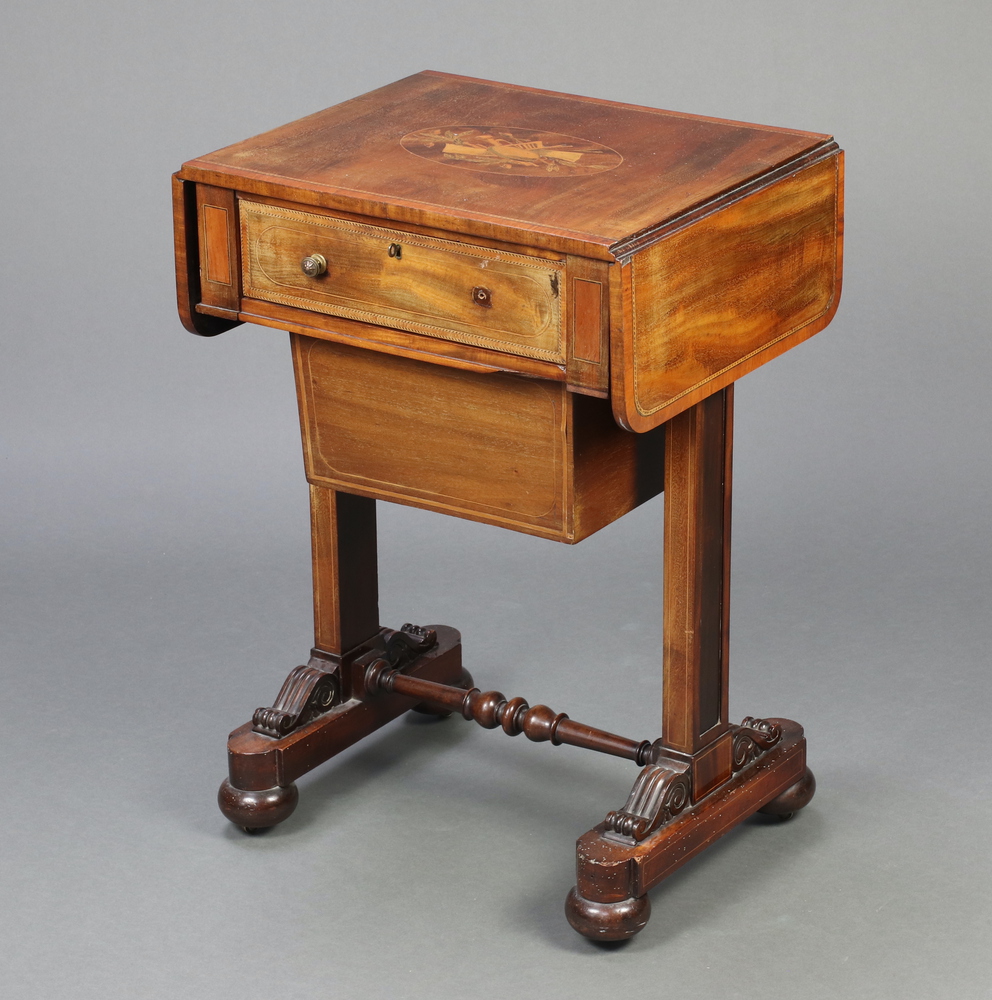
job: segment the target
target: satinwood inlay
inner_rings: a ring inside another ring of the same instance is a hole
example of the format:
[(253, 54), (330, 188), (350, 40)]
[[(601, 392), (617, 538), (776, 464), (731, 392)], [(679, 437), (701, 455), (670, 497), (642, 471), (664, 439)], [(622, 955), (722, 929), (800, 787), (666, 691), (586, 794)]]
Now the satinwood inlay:
[(401, 141), (404, 148), (416, 155), (447, 165), (476, 171), (524, 176), (554, 176), (564, 178), (598, 173), (613, 169), (623, 163), (623, 157), (615, 150), (601, 144), (558, 133), (491, 125), (477, 126), (456, 125), (439, 128), (426, 128), (405, 135)]

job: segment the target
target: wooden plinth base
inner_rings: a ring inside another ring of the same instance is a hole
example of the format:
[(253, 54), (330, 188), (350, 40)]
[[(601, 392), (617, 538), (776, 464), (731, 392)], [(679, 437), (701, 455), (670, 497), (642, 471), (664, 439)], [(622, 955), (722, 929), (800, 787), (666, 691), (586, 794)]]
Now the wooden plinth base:
[[(227, 819), (253, 833), (286, 820), (298, 803), (295, 779), (403, 713), (418, 707), (441, 713), (454, 708), (490, 729), (500, 725), (511, 736), (523, 731), (532, 739), (567, 742), (646, 763), (623, 812), (612, 814), (577, 842), (577, 883), (566, 900), (566, 915), (573, 928), (591, 940), (614, 941), (630, 938), (645, 927), (651, 910), (647, 892), (695, 855), (757, 810), (786, 819), (812, 799), (816, 784), (806, 765), (806, 746), (802, 728), (794, 721), (745, 719), (742, 727), (735, 727), (734, 766), (740, 768), (730, 779), (688, 807), (677, 794), (693, 772), (692, 766), (663, 755), (663, 745), (626, 739), (575, 722), (540, 705), (532, 710), (522, 698), (507, 701), (499, 692), (479, 693), (462, 667), (460, 633), (449, 627), (435, 625), (437, 644), (405, 666), (402, 673), (382, 657), (370, 661), (354, 679), (355, 696), (279, 739), (253, 730), (250, 722), (232, 732), (228, 743), (230, 775), (222, 784), (217, 801)], [(407, 638), (429, 631), (406, 626)], [(762, 737), (776, 741), (768, 750), (759, 746)], [(708, 748), (696, 757), (709, 759)], [(384, 635), (405, 638), (387, 630)]]
[[(250, 721), (232, 732), (228, 741), (229, 777), (221, 786), (218, 802), (222, 812), (233, 823), (251, 831), (269, 828), (287, 818), (295, 807), (297, 799), (294, 782), (299, 777), (404, 713), (418, 706), (418, 700), (390, 693), (368, 700), (350, 699), (279, 740), (254, 732)], [(448, 626), (435, 626), (438, 641), (435, 647), (420, 657), (409, 669), (409, 675), (448, 684), (464, 683), (460, 632)]]
[(760, 810), (779, 816), (789, 815), (809, 803), (816, 786), (806, 766), (806, 745), (801, 725), (788, 720), (768, 720), (782, 726), (782, 740), (716, 790), (688, 808), (640, 843), (624, 844), (606, 838), (606, 824), (600, 824), (577, 841), (577, 883), (566, 901), (566, 916), (575, 930), (592, 940), (613, 941), (631, 937), (645, 927), (650, 913), (646, 892), (747, 817)]

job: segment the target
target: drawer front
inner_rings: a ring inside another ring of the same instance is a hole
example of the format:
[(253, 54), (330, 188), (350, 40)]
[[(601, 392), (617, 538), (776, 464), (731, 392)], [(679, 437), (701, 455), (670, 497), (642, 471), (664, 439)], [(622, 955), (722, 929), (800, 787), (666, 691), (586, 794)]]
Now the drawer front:
[[(519, 355), (561, 363), (564, 359), (561, 294), (565, 284), (563, 263), (287, 209), (242, 199), (240, 205), (245, 296)], [(326, 271), (315, 278), (302, 273), (301, 261), (315, 254), (326, 260)]]

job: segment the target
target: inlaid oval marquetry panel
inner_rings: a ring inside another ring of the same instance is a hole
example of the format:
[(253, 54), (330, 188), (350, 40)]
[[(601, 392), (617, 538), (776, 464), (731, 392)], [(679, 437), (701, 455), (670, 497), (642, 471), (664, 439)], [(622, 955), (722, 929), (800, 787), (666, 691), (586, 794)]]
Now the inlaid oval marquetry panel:
[(454, 125), (420, 130), (405, 135), (401, 140), (403, 147), (413, 154), (448, 165), (475, 171), (524, 176), (549, 176), (566, 177), (585, 176), (610, 170), (623, 163), (623, 157), (610, 147), (576, 137), (556, 133), (490, 125), (482, 126)]

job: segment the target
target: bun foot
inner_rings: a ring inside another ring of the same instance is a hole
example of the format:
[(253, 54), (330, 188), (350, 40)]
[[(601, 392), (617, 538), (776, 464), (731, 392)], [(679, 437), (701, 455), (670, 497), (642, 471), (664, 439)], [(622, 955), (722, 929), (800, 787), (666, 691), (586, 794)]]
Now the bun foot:
[(815, 792), (816, 786), (814, 775), (810, 769), (806, 768), (805, 773), (798, 781), (758, 810), (762, 814), (778, 817), (782, 820), (787, 820), (811, 801)]
[(294, 812), (299, 800), (299, 794), (295, 783), (285, 787), (278, 786), (262, 790), (245, 790), (234, 787), (226, 778), (218, 791), (218, 803), (221, 811), (228, 820), (251, 834), (274, 826), (286, 819)]
[(569, 893), (565, 903), (565, 911), (569, 924), (579, 933), (593, 941), (609, 942), (629, 939), (644, 928), (650, 916), (651, 908), (648, 896), (633, 897), (617, 902), (607, 903), (588, 900), (578, 894), (574, 887)]
[[(440, 720), (450, 717), (453, 713), (449, 710), (433, 708), (428, 703), (421, 703), (414, 706), (412, 711)], [(461, 677), (455, 685), (467, 691), (475, 685), (471, 674), (462, 667)]]

